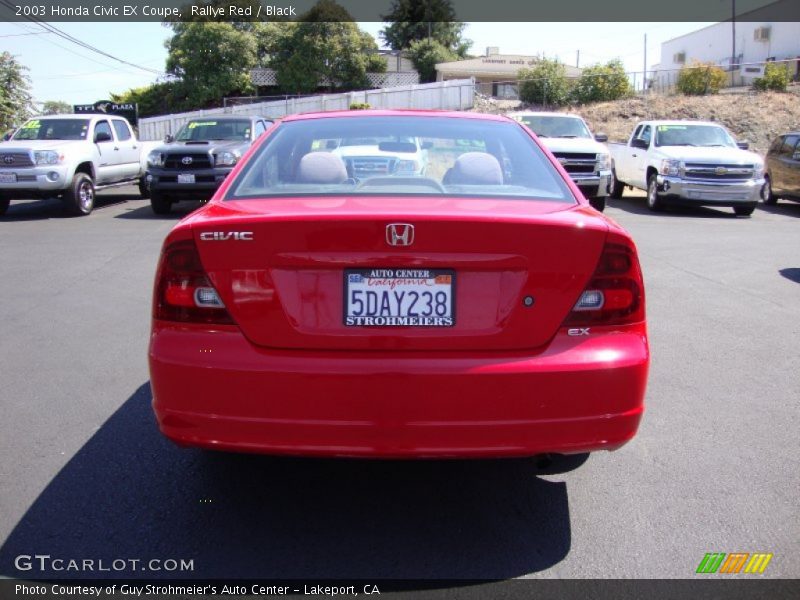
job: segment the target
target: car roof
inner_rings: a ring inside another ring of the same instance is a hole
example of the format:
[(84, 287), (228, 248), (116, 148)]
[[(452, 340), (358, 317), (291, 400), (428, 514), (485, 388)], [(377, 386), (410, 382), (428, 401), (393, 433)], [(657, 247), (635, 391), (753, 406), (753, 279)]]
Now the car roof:
[(209, 115), (205, 116), (194, 117), (188, 120), (191, 121), (199, 121), (210, 120), (223, 121), (264, 119), (273, 120), (269, 118), (255, 115)]
[(523, 117), (524, 116), (533, 116), (556, 117), (583, 119), (580, 115), (568, 113), (562, 113), (546, 111), (523, 111), (519, 112), (508, 113), (509, 116)]
[(685, 120), (645, 120), (640, 123), (649, 123), (661, 125), (684, 125), (688, 124), (697, 125), (707, 125), (725, 127), (723, 123), (715, 121), (708, 121), (687, 119)]
[(494, 115), (483, 113), (452, 111), (426, 110), (411, 109), (407, 110), (396, 109), (392, 110), (370, 110), (353, 110), (320, 112), (302, 113), (285, 117), (282, 121), (287, 122), (291, 121), (330, 118), (378, 117), (405, 116), (451, 118), (505, 122), (514, 121), (501, 115)]

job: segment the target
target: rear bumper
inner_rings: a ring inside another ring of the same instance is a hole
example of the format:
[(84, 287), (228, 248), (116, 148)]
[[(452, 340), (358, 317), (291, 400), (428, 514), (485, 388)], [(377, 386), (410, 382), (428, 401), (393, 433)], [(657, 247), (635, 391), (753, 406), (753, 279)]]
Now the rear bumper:
[(225, 332), (179, 329), (156, 322), (149, 353), (154, 408), (161, 432), (180, 445), (275, 454), (380, 457), (480, 457), (523, 456), (544, 453), (578, 453), (619, 448), (635, 435), (642, 415), (649, 356), (643, 324), (627, 332), (576, 338), (560, 333), (546, 351), (533, 357), (515, 353), (425, 353), (288, 351), (255, 349), (235, 328)]
[(764, 179), (752, 180), (744, 182), (729, 183), (705, 181), (691, 181), (674, 177), (658, 175), (657, 182), (664, 199), (668, 203), (688, 205), (735, 207), (733, 206), (754, 206), (758, 202), (760, 192), (764, 184)]

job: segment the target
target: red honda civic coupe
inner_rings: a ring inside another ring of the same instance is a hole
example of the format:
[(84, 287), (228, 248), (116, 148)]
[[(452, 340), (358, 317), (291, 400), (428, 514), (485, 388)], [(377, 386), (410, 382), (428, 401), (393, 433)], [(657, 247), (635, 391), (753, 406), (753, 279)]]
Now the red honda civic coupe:
[(377, 457), (498, 457), (615, 450), (635, 436), (642, 415), (649, 361), (643, 281), (634, 243), (620, 226), (592, 209), (560, 165), (525, 126), (502, 116), (424, 111), (348, 111), (292, 116), (275, 126), (250, 149), (207, 205), (180, 221), (165, 239), (156, 278), (149, 357), (154, 410), (162, 433), (179, 445), (274, 454)]

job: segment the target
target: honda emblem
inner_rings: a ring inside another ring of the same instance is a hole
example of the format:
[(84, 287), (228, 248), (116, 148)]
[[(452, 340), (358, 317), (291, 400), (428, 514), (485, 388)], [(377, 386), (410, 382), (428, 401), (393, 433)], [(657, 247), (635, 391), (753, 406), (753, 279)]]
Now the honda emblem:
[(410, 246), (414, 241), (414, 226), (410, 224), (398, 223), (388, 224), (386, 228), (386, 243), (393, 246)]

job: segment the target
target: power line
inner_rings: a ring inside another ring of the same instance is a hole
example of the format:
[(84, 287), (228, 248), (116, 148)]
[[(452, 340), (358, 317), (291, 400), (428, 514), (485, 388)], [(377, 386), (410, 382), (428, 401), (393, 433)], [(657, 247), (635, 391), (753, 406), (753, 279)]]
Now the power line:
[[(50, 24), (42, 21), (32, 16), (25, 16), (26, 19), (46, 30), (46, 32), (53, 33), (65, 40), (120, 63), (156, 75), (162, 75), (163, 72), (136, 64), (117, 57), (74, 37)], [(0, 0), (1, 4), (13, 10), (13, 5), (7, 0)]]

